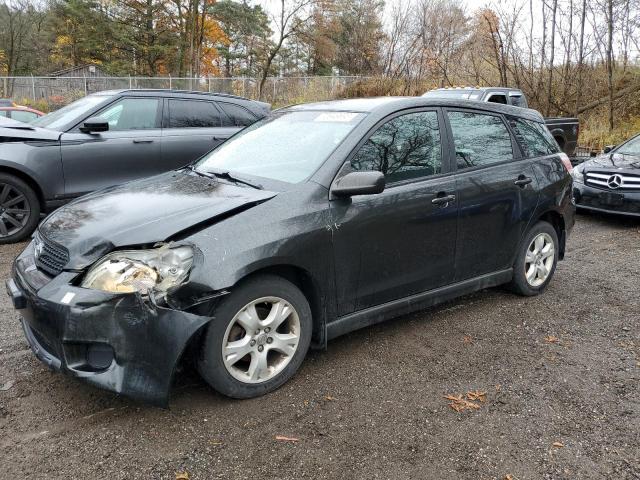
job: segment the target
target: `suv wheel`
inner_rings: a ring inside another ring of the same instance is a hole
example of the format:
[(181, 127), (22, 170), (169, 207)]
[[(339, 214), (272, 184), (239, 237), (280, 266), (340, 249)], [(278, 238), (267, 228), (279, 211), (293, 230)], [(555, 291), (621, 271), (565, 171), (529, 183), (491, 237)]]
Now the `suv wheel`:
[(541, 293), (551, 281), (557, 265), (558, 257), (558, 236), (552, 225), (544, 221), (539, 221), (527, 234), (522, 244), (514, 265), (514, 276), (510, 286), (515, 292), (525, 296), (532, 296)]
[(266, 275), (261, 275), (248, 280), (232, 292), (217, 309), (206, 333), (198, 362), (198, 369), (202, 377), (215, 389), (225, 395), (235, 398), (249, 398), (259, 396), (276, 389), (294, 375), (303, 361), (311, 341), (312, 321), (310, 307), (302, 292), (294, 285), (281, 277)]
[(28, 237), (33, 231), (38, 224), (40, 213), (40, 204), (36, 193), (22, 180), (14, 176), (0, 173), (0, 244), (6, 244), (20, 241)]

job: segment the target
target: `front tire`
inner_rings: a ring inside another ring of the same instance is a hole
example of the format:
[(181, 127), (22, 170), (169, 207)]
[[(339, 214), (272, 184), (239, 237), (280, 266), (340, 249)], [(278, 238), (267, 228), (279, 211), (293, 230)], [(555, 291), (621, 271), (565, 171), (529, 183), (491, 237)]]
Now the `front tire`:
[(12, 175), (0, 173), (0, 244), (6, 244), (18, 242), (25, 239), (31, 234), (38, 224), (40, 215), (40, 203), (38, 197), (32, 188), (19, 178)]
[(544, 221), (540, 221), (530, 229), (521, 245), (513, 267), (514, 272), (510, 287), (514, 292), (524, 296), (533, 296), (542, 293), (551, 281), (557, 265), (559, 250), (558, 234), (552, 225)]
[(299, 289), (289, 281), (275, 275), (260, 275), (241, 283), (218, 307), (206, 333), (197, 364), (201, 376), (217, 391), (227, 396), (240, 399), (256, 397), (275, 390), (291, 378), (299, 368), (309, 348), (312, 329), (312, 317), (308, 301)]

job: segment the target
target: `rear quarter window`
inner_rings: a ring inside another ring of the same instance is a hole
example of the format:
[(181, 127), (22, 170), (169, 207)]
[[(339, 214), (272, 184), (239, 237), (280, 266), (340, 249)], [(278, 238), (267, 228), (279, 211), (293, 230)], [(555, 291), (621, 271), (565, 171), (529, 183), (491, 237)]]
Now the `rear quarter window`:
[(257, 118), (253, 114), (243, 107), (238, 105), (224, 102), (218, 102), (218, 106), (226, 113), (228, 119), (223, 119), (223, 126), (237, 126), (241, 127), (248, 126), (256, 122)]
[(560, 152), (559, 146), (547, 128), (545, 124), (524, 119), (518, 118), (511, 118), (510, 122), (517, 140), (521, 147), (525, 157), (529, 158), (555, 154)]

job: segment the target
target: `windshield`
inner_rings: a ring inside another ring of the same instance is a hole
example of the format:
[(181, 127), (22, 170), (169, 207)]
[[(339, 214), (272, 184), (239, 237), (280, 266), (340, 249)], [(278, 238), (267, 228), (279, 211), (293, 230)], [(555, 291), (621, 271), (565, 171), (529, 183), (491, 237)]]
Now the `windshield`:
[(633, 138), (621, 146), (614, 152), (617, 153), (627, 155), (636, 155), (640, 156), (640, 135)]
[(211, 152), (198, 162), (196, 169), (203, 172), (220, 170), (268, 178), (291, 183), (297, 183), (309, 178), (365, 115), (361, 113), (322, 111), (299, 111), (278, 113), (243, 130)]
[(30, 122), (31, 125), (52, 129), (58, 129), (73, 121), (84, 113), (90, 110), (97, 105), (112, 97), (104, 95), (89, 95), (55, 111), (41, 117)]

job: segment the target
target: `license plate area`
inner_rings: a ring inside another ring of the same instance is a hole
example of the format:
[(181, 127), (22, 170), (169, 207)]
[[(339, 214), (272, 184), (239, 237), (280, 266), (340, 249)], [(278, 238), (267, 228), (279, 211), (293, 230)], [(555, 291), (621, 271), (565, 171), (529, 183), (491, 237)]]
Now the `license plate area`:
[(624, 202), (624, 194), (614, 193), (612, 192), (600, 193), (600, 203), (611, 206), (622, 206)]

